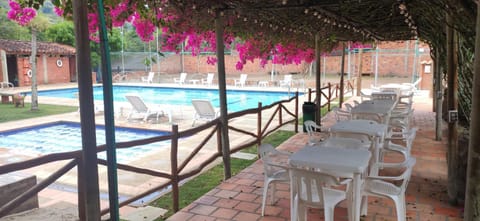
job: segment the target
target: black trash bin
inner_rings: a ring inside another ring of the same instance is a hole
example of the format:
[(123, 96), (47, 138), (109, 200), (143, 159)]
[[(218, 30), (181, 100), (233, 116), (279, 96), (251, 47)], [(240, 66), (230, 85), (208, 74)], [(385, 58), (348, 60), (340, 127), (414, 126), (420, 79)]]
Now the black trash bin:
[[(311, 120), (315, 122), (315, 117), (317, 109), (316, 104), (312, 102), (304, 102), (303, 107), (302, 105), (303, 117), (303, 121)], [(304, 125), (303, 127), (303, 131), (306, 132), (306, 129)]]

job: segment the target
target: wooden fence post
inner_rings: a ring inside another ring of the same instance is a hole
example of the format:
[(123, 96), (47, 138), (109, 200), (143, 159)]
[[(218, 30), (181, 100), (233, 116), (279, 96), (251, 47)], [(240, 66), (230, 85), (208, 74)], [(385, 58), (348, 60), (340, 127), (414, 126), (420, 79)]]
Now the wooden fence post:
[(279, 120), (279, 124), (282, 124), (283, 120), (282, 119), (282, 111), (283, 107), (282, 109), (283, 104), (280, 103), (278, 107)]
[(83, 160), (84, 159), (80, 158), (76, 161), (78, 162), (77, 167), (77, 180), (78, 190), (77, 194), (78, 200), (77, 198), (78, 204), (78, 211), (79, 219), (82, 220), (86, 220), (86, 216), (85, 199), (85, 174), (83, 164)]
[(179, 191), (178, 168), (178, 125), (174, 124), (172, 126), (172, 131), (171, 152), (170, 156), (171, 160), (171, 165), (172, 185), (173, 207), (173, 211), (177, 212), (179, 209)]
[(311, 88), (308, 88), (308, 102), (311, 102), (312, 90)]
[(300, 92), (296, 91), (295, 106), (295, 133), (298, 133), (299, 115), (298, 116), (299, 111), (299, 93)]
[(331, 104), (332, 94), (331, 90), (332, 86), (330, 82), (328, 84), (328, 91), (327, 106), (327, 110), (330, 111), (331, 109)]
[(262, 103), (260, 102), (258, 102), (257, 113), (257, 144), (259, 148), (261, 146), (262, 134)]

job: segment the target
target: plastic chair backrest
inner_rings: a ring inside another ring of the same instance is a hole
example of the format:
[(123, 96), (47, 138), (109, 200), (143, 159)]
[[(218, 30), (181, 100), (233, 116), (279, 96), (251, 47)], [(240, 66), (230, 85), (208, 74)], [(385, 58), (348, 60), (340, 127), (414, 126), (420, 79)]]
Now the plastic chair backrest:
[(336, 121), (339, 122), (337, 121), (350, 120), (351, 118), (351, 113), (347, 111), (341, 109), (337, 107), (335, 107), (331, 110), (334, 112)]
[(197, 114), (202, 117), (209, 117), (214, 118), (216, 117), (216, 113), (214, 108), (209, 100), (196, 99), (192, 99), (192, 101), (191, 101)]
[(339, 131), (330, 131), (329, 133), (329, 137), (333, 137), (350, 138), (358, 140), (361, 143), (370, 147), (372, 147), (372, 145), (374, 142), (374, 137), (368, 134), (364, 133), (357, 132)]
[(397, 93), (385, 93), (379, 92), (375, 92), (371, 94), (371, 99), (374, 100), (391, 100), (396, 101), (397, 99)]
[(125, 95), (126, 98), (135, 110), (136, 111), (142, 113), (144, 113), (148, 111), (148, 107), (140, 97), (136, 95)]
[(314, 121), (310, 120), (308, 120), (304, 122), (304, 124), (305, 128), (309, 137), (309, 141), (311, 144), (315, 143), (315, 140), (313, 139), (314, 133), (317, 129), (320, 130), (322, 129), (321, 126), (317, 125)]
[(277, 154), (279, 154), (279, 150), (278, 152), (271, 144), (266, 143), (261, 145), (258, 149), (258, 153), (260, 157), (260, 158), (263, 162), (263, 164), (265, 176), (270, 177), (274, 175), (276, 171), (278, 171), (279, 168), (270, 164), (273, 163), (273, 162), (271, 158), (272, 157)]
[(337, 178), (331, 175), (315, 171), (307, 170), (296, 168), (292, 168), (289, 170), (293, 191), (293, 192), (298, 194), (298, 199), (309, 204), (319, 204), (323, 205), (324, 199), (323, 188), (326, 187), (338, 186), (340, 184)]
[(187, 75), (187, 73), (181, 73), (180, 76), (180, 80), (178, 81), (182, 82), (185, 82)]
[(370, 142), (362, 140), (354, 138), (346, 137), (339, 137), (341, 136), (335, 137), (333, 136), (326, 139), (320, 143), (320, 146), (324, 145), (330, 147), (334, 146), (335, 148), (354, 149), (360, 149), (367, 148), (368, 150)]
[(248, 74), (241, 74), (240, 77), (240, 82), (241, 84), (245, 84), (246, 80), (247, 80)]
[(207, 83), (210, 84), (213, 82), (214, 77), (214, 73), (208, 73), (207, 76)]

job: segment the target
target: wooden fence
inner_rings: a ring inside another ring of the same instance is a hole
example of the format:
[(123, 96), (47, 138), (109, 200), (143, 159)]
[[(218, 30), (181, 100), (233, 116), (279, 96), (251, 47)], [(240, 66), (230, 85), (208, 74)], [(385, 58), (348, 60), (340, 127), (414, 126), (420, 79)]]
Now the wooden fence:
[[(331, 111), (331, 102), (339, 97), (340, 89), (340, 85), (339, 83), (333, 84), (329, 82), (325, 86), (320, 88), (320, 92), (321, 100), (326, 102), (321, 105), (316, 104), (316, 105), (322, 107), (320, 108), (327, 107), (327, 111)], [(354, 91), (355, 79), (351, 80), (349, 80), (345, 82), (344, 92), (343, 94)], [(312, 100), (312, 97), (314, 93), (316, 97), (319, 94), (315, 92), (317, 91), (310, 88), (308, 90), (308, 101), (311, 102), (317, 102), (314, 96)]]

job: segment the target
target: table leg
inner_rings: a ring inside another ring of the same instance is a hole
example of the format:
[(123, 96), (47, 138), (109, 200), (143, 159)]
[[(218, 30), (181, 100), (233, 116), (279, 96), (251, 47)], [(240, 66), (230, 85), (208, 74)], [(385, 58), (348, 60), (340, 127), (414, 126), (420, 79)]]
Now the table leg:
[[(377, 136), (375, 139), (374, 143), (373, 152), (373, 164), (375, 164), (379, 162), (379, 157), (381, 145), (379, 145), (380, 141), (380, 138)], [(370, 165), (370, 171), (369, 175), (373, 176), (377, 176), (379, 168), (376, 166), (374, 166)]]
[(351, 209), (351, 214), (349, 215), (354, 217), (350, 217), (349, 221), (360, 221), (360, 211), (362, 194), (361, 189), (362, 182), (361, 179), (361, 174), (359, 173), (355, 173), (353, 179), (353, 192), (352, 197), (353, 205)]
[(294, 217), (294, 198), (293, 187), (293, 183), (290, 179), (290, 213), (291, 217), (290, 220), (296, 220), (296, 217)]

